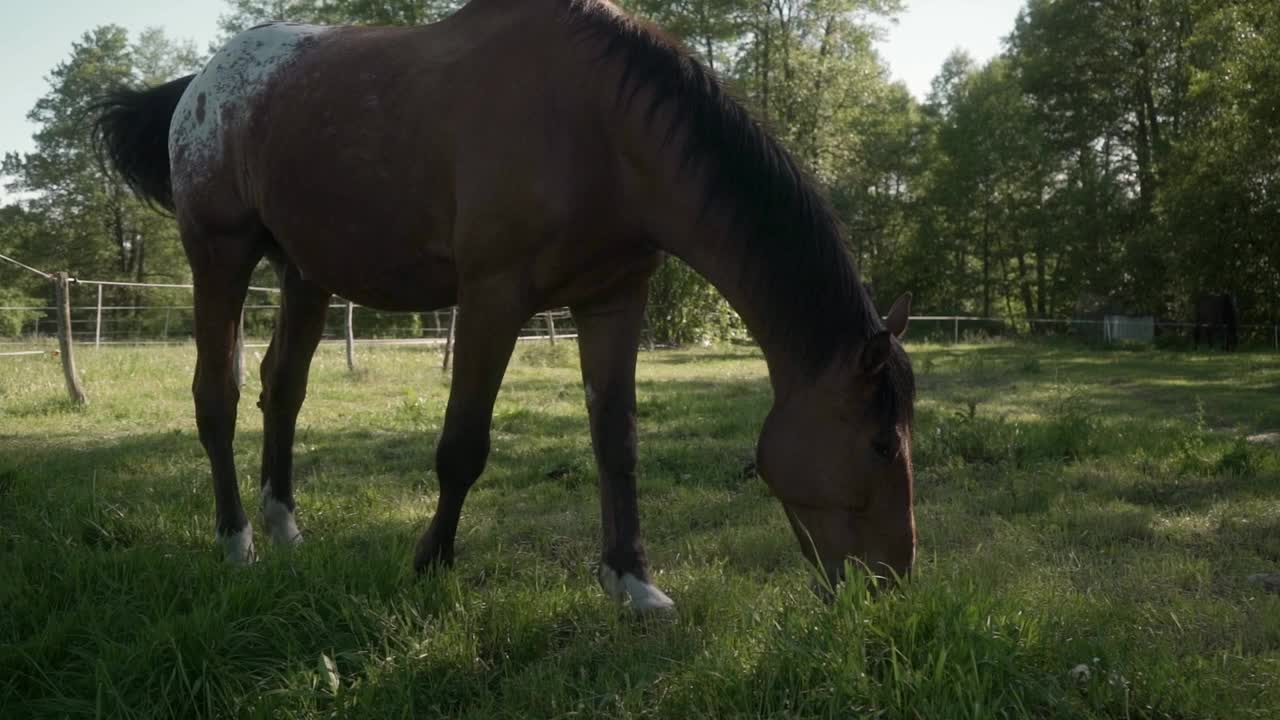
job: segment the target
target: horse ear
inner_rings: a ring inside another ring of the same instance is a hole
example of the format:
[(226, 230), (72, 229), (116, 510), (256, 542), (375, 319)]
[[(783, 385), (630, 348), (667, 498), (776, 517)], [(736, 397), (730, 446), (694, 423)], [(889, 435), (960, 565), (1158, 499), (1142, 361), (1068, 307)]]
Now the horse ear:
[(899, 338), (903, 337), (907, 328), (912, 296), (911, 292), (906, 292), (897, 299), (889, 311), (885, 323), (889, 331), (895, 336)]
[(871, 376), (877, 374), (883, 370), (888, 362), (892, 352), (892, 336), (889, 331), (881, 331), (868, 340), (860, 351), (858, 364), (860, 372), (865, 376)]

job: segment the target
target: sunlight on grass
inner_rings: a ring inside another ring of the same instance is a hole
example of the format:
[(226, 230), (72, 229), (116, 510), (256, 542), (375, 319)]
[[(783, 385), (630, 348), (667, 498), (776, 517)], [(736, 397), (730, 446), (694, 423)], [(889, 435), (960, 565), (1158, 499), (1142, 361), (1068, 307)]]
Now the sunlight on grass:
[[(642, 353), (638, 375), (641, 510), (656, 581), (679, 603), (678, 616), (638, 622), (610, 606), (594, 581), (600, 510), (575, 345), (519, 347), (495, 409), (492, 457), (464, 511), (455, 570), (419, 580), (409, 568), (413, 544), (435, 505), (433, 454), (449, 389), (437, 350), (416, 348), (359, 348), (357, 373), (348, 372), (340, 346), (320, 349), (298, 431), (295, 464), (304, 546), (286, 550), (261, 544), (261, 562), (246, 570), (223, 567), (211, 542), (212, 507), (207, 462), (195, 437), (190, 390), (192, 347), (82, 351), (89, 408), (70, 408), (56, 363), (49, 358), (5, 358), (0, 402), (0, 717), (847, 717), (926, 718), (1276, 717), (1280, 708), (1280, 601), (1245, 580), (1280, 563), (1280, 450), (1245, 443), (1245, 435), (1280, 429), (1273, 389), (1280, 381), (1280, 355), (1089, 351), (1056, 344), (909, 345), (920, 389), (914, 447), (920, 551), (916, 574), (900, 591), (872, 600), (853, 582), (828, 607), (807, 589), (811, 577), (776, 501), (747, 469), (770, 397), (764, 361), (752, 347), (718, 347)], [(262, 426), (251, 372), (239, 409), (236, 464), (247, 506), (255, 500)]]

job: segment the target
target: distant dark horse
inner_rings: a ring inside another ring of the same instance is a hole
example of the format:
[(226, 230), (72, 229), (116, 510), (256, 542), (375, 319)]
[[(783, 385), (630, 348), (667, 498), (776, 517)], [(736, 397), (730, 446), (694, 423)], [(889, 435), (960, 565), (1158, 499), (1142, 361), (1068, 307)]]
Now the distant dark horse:
[(568, 305), (576, 318), (589, 423), (600, 480), (603, 546), (600, 582), (613, 598), (636, 609), (670, 608), (671, 600), (649, 581), (637, 512), (635, 368), (648, 282), (663, 250), (679, 257), (719, 288), (763, 347), (775, 399), (756, 448), (759, 472), (779, 499), (807, 557), (836, 581), (847, 557), (880, 572), (907, 573), (915, 555), (910, 438), (914, 388), (909, 360), (897, 339), (908, 324), (909, 294), (882, 321), (863, 289), (830, 206), (792, 159), (697, 61), (652, 26), (632, 20), (604, 0), (475, 0), (439, 24), (411, 28), (323, 27), (283, 23), (255, 27), (233, 38), (199, 74), (145, 90), (119, 90), (104, 102), (96, 126), (110, 162), (138, 193), (175, 212), (193, 275), (197, 356), (193, 389), (198, 433), (212, 466), (217, 540), (232, 563), (254, 559), (253, 533), (239, 495), (232, 444), (239, 393), (231, 371), (237, 326), (252, 271), (265, 255), (282, 276), (282, 308), (262, 368), (262, 519), (275, 543), (298, 542), (291, 468), (295, 426), (331, 292), (378, 309), (416, 311), (459, 305), (453, 380), (435, 460), (440, 488), (435, 516), (416, 547), (415, 568), (451, 563), (463, 501), (487, 462), (493, 405), (520, 328), (536, 311)]
[(1210, 348), (1216, 343), (1225, 351), (1234, 351), (1238, 345), (1238, 313), (1235, 298), (1230, 292), (1199, 297), (1195, 307), (1195, 325), (1193, 333), (1193, 345), (1198, 349), (1202, 336)]

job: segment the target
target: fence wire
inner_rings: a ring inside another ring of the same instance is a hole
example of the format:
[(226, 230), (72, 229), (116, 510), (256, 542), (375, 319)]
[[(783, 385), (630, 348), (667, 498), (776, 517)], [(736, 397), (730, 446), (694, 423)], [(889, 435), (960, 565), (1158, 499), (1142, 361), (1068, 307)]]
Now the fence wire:
[[(193, 340), (194, 312), (190, 305), (135, 305), (71, 306), (72, 339), (80, 345), (157, 345), (186, 343)], [(392, 313), (378, 311), (356, 305), (353, 309), (353, 337), (360, 344), (423, 343), (443, 342), (448, 333), (451, 309), (412, 313)], [(10, 331), (0, 338), (0, 346), (29, 345), (57, 341), (56, 308), (41, 306), (1, 306), (0, 311), (0, 329), (8, 318)], [(531, 339), (556, 337), (570, 339), (577, 336), (572, 316), (566, 308), (537, 314), (524, 324), (520, 336)], [(248, 304), (243, 307), (246, 345), (264, 344), (270, 340), (279, 306), (272, 304)], [(327, 310), (322, 342), (346, 341), (345, 303), (332, 303)]]
[[(171, 291), (191, 289), (191, 285), (181, 284), (77, 280), (72, 282), (71, 333), (75, 343), (96, 345), (140, 345), (190, 343), (194, 325), (193, 307)], [(910, 319), (910, 339), (947, 344), (1024, 336), (1072, 337), (1095, 343), (1129, 342), (1136, 335), (1147, 344), (1176, 346), (1190, 343), (1196, 327), (1194, 323), (1154, 321), (1150, 318), (1062, 319), (1007, 319), (957, 315), (940, 316), (915, 316)], [(354, 305), (351, 332), (356, 343), (443, 343), (447, 335), (451, 309), (415, 313), (385, 312)], [(57, 337), (56, 308), (48, 306), (0, 306), (0, 353), (31, 352), (20, 346), (43, 346)], [(273, 331), (279, 304), (260, 300), (275, 298), (279, 288), (255, 287), (244, 309), (245, 341), (250, 346), (267, 343)], [(522, 338), (577, 337), (571, 313), (562, 308), (533, 316), (521, 331)], [(1280, 325), (1238, 325), (1240, 345), (1280, 349)], [(328, 307), (322, 342), (346, 341), (346, 302), (337, 301)], [(126, 292), (159, 291), (160, 302), (149, 304), (103, 303), (103, 288), (124, 288)], [(740, 319), (735, 315), (725, 315), (726, 327), (743, 328)], [(48, 274), (8, 258), (2, 259), (48, 278)], [(665, 308), (650, 306), (650, 314), (659, 317)], [(97, 301), (92, 305), (83, 304), (89, 297)]]
[[(94, 345), (154, 345), (187, 343), (193, 339), (193, 307), (182, 304), (77, 306), (71, 308), (71, 332), (76, 343)], [(1009, 337), (1070, 337), (1097, 343), (1124, 342), (1124, 321), (1084, 319), (1025, 319), (1016, 321), (972, 316), (914, 316), (910, 318), (909, 339), (937, 343), (962, 343)], [(443, 342), (447, 335), (451, 309), (411, 313), (379, 311), (357, 305), (353, 309), (353, 336), (359, 344), (374, 344)], [(15, 345), (34, 345), (57, 340), (55, 308), (46, 306), (0, 306), (0, 329), (9, 328), (0, 339), (0, 350), (12, 350)], [(520, 332), (523, 338), (577, 337), (572, 314), (563, 308), (532, 316)], [(268, 342), (272, 334), (279, 305), (254, 303), (244, 305), (245, 342), (251, 346)], [(1181, 322), (1147, 322), (1153, 333), (1150, 345), (1189, 343), (1196, 324)], [(1280, 348), (1280, 325), (1238, 325), (1239, 339), (1243, 346)], [(345, 303), (332, 303), (328, 308), (322, 342), (345, 341)]]

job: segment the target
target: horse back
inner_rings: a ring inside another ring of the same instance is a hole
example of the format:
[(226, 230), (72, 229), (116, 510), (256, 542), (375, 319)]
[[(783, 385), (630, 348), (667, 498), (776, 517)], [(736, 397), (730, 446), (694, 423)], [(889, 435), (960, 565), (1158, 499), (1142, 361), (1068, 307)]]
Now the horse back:
[[(533, 285), (552, 286), (568, 271), (561, 262), (546, 262), (549, 247), (566, 242), (569, 227), (580, 237), (601, 239), (628, 234), (611, 135), (597, 110), (598, 98), (572, 56), (573, 39), (555, 40), (564, 28), (540, 4), (496, 3), (484, 12), (466, 10), (439, 24), (415, 28), (360, 28), (273, 24), (245, 31), (220, 51), (187, 90), (176, 114), (170, 141), (179, 209), (227, 224), (249, 214), (262, 221), (287, 256), (338, 291), (353, 267), (361, 269), (365, 286), (391, 284), (383, 278), (426, 277), (430, 286), (447, 284), (443, 276), (503, 270), (494, 263), (534, 269)], [(446, 298), (372, 298), (371, 304), (401, 307), (438, 303)]]

